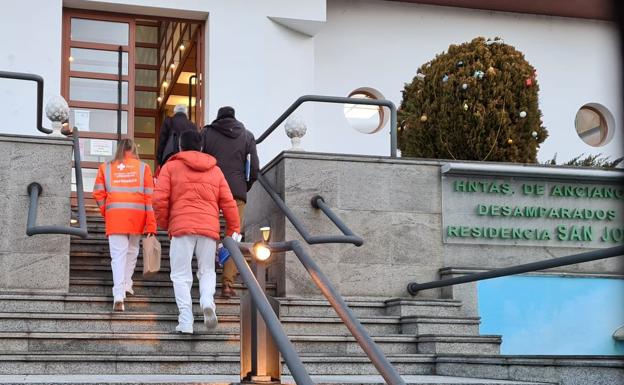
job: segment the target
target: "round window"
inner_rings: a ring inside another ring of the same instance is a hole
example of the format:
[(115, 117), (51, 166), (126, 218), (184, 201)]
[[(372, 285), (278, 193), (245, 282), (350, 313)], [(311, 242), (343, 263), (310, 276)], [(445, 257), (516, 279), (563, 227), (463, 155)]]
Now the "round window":
[(605, 146), (611, 139), (614, 126), (614, 119), (610, 112), (602, 105), (592, 103), (582, 106), (578, 111), (575, 118), (575, 128), (578, 135), (586, 144), (595, 147)]
[[(371, 134), (378, 132), (386, 124), (387, 116), (381, 106), (356, 104), (345, 104), (343, 109), (345, 117), (351, 126), (360, 133)], [(353, 98), (375, 100), (384, 99), (383, 95), (374, 89), (366, 88), (361, 88), (350, 93), (348, 97)]]

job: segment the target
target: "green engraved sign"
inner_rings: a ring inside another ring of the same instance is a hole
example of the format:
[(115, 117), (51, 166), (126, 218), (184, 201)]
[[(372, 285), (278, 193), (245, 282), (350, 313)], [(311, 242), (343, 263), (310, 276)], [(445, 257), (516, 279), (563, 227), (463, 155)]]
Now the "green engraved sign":
[(445, 243), (455, 243), (599, 248), (615, 246), (624, 242), (624, 187), (617, 181), (584, 181), (571, 175), (568, 180), (560, 178), (549, 180), (547, 176), (540, 178), (527, 178), (490, 175), (483, 176), (442, 174), (442, 205), (443, 239)]

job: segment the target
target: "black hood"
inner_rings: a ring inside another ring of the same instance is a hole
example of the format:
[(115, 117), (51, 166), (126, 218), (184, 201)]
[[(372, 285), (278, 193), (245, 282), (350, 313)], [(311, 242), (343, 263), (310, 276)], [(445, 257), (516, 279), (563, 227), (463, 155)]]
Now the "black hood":
[(218, 111), (216, 120), (222, 119), (225, 118), (235, 118), (235, 111), (233, 107), (227, 106), (223, 106), (225, 107), (221, 107)]
[(232, 117), (227, 117), (223, 118), (219, 118), (212, 122), (211, 128), (228, 137), (232, 138), (236, 138), (240, 136), (245, 130), (244, 125), (239, 121)]

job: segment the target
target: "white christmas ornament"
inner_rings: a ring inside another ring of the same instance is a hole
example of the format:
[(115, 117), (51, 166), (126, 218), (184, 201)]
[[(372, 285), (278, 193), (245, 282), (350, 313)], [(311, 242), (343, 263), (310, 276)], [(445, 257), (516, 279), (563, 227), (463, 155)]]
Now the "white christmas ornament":
[(52, 123), (52, 128), (54, 132), (50, 135), (61, 136), (61, 131), (64, 122), (68, 121), (69, 117), (70, 111), (69, 107), (65, 99), (61, 95), (57, 95), (51, 98), (50, 98), (45, 107), (45, 112), (47, 117)]
[(292, 146), (290, 150), (293, 151), (305, 151), (301, 146), (301, 138), (306, 134), (307, 128), (305, 123), (301, 117), (295, 116), (290, 118), (285, 122), (284, 126), (286, 134), (291, 140)]
[(531, 135), (532, 135), (533, 138), (537, 138), (538, 134), (536, 131), (532, 131)]
[(521, 111), (519, 114), (520, 118), (525, 118), (527, 115), (528, 114), (524, 111)]

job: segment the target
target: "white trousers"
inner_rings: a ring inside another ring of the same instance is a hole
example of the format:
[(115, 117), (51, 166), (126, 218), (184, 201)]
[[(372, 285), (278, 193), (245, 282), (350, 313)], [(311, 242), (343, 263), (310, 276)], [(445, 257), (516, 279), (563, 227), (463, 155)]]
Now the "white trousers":
[(113, 234), (108, 237), (111, 257), (111, 265), (113, 276), (113, 288), (112, 290), (115, 301), (124, 300), (126, 290), (130, 290), (133, 284), (132, 277), (136, 266), (139, 250), (139, 246), (141, 235), (137, 234)]
[(176, 302), (179, 310), (178, 323), (183, 326), (192, 326), (194, 321), (192, 309), (191, 289), (193, 278), (191, 265), (193, 254), (197, 257), (198, 264), (197, 277), (199, 282), (200, 298), (200, 304), (202, 308), (211, 307), (214, 311), (215, 307), (214, 298), (216, 281), (215, 262), (216, 240), (207, 237), (195, 235), (186, 235), (188, 236), (172, 237), (170, 245), (170, 260), (171, 272), (170, 276), (173, 284)]

